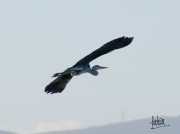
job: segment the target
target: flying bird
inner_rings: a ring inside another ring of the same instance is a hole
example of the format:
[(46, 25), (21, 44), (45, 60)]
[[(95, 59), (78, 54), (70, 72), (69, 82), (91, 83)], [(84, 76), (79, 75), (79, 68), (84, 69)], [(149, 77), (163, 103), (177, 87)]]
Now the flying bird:
[(106, 69), (108, 67), (104, 67), (102, 66), (96, 65), (91, 68), (89, 64), (92, 61), (97, 58), (114, 50), (122, 48), (128, 45), (132, 42), (133, 38), (134, 37), (123, 37), (125, 36), (118, 38), (111, 41), (105, 44), (91, 53), (80, 60), (73, 66), (69, 68), (68, 68), (63, 72), (57, 73), (52, 76), (53, 77), (58, 77), (48, 85), (46, 86), (45, 91), (45, 92), (53, 94), (54, 93), (61, 93), (65, 88), (67, 84), (72, 78), (73, 76), (77, 76), (82, 74), (85, 73), (89, 73), (95, 76), (99, 75), (98, 74), (98, 70), (102, 69)]

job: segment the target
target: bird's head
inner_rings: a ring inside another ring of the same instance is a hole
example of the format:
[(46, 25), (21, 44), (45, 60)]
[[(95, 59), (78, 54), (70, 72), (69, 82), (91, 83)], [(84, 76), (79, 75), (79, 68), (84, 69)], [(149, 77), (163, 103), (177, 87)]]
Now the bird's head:
[(97, 65), (96, 65), (91, 68), (95, 70), (107, 69), (108, 67), (101, 66)]

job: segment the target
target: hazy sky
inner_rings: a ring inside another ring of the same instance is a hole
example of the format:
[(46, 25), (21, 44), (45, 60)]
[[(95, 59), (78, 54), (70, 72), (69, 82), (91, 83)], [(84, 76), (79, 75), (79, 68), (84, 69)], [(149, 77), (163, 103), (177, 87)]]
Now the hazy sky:
[[(180, 42), (179, 38), (180, 32), (180, 0), (153, 0), (149, 1), (143, 0), (93, 0), (89, 1), (79, 0), (14, 0), (0, 0), (0, 82), (0, 129), (20, 132), (22, 133), (69, 129), (100, 125), (116, 122), (144, 118), (158, 115), (175, 116), (180, 115), (180, 59)], [(45, 86), (54, 79), (50, 78), (55, 72), (60, 72), (73, 65), (80, 59), (105, 43), (120, 36), (135, 36), (134, 41), (130, 46), (101, 57), (91, 63), (91, 65), (97, 64), (110, 67), (106, 70), (102, 70), (97, 77), (86, 74), (79, 77), (74, 77), (62, 94), (46, 94), (44, 91)]]

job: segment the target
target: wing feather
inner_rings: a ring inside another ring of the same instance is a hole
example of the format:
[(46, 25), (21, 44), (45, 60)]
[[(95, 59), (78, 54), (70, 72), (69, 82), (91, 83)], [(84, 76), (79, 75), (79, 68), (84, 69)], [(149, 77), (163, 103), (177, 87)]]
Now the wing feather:
[(88, 55), (83, 58), (74, 65), (74, 66), (78, 66), (82, 64), (88, 64), (93, 60), (99, 57), (112, 51), (116, 49), (119, 49), (124, 47), (128, 45), (132, 42), (133, 38), (134, 37), (123, 37), (125, 36), (118, 38), (111, 41), (105, 44)]
[(54, 93), (61, 93), (65, 88), (68, 82), (72, 79), (73, 75), (70, 73), (65, 73), (67, 74), (63, 74), (61, 75), (53, 81), (48, 85), (46, 86), (45, 91), (45, 92), (53, 94)]

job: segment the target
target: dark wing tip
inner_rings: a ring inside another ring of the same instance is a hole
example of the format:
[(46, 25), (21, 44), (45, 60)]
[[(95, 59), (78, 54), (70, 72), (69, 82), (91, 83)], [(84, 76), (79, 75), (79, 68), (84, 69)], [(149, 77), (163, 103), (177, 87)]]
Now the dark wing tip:
[(65, 89), (63, 88), (58, 87), (59, 83), (57, 82), (52, 82), (54, 83), (50, 83), (50, 84), (46, 86), (45, 91), (48, 95), (48, 93), (54, 94), (52, 93), (60, 93)]
[(122, 43), (123, 41), (125, 45), (128, 45), (133, 41), (134, 37), (127, 37), (123, 36), (123, 38)]
[(118, 38), (107, 43), (107, 46), (111, 46), (111, 48), (112, 50), (117, 49), (119, 49), (127, 46), (133, 41), (134, 37), (127, 37), (123, 36), (123, 37)]
[(129, 44), (133, 41), (134, 37), (129, 37), (127, 43), (128, 41), (128, 45)]
[(61, 93), (65, 88), (67, 84), (71, 79), (73, 76), (72, 77), (71, 73), (67, 73), (69, 74), (63, 74), (61, 75), (53, 81), (48, 85), (46, 86), (45, 91), (47, 93), (52, 93), (50, 94), (57, 93)]

